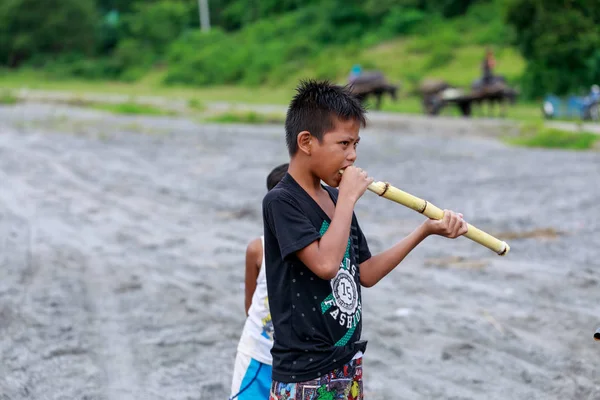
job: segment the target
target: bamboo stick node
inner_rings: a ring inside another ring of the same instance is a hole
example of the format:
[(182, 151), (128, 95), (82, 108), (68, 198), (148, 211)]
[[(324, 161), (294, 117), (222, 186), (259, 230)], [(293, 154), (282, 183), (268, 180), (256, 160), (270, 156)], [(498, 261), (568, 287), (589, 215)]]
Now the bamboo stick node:
[[(441, 209), (429, 202), (397, 188), (386, 182), (377, 181), (370, 184), (367, 189), (372, 192), (380, 196), (412, 209), (432, 219), (438, 220), (443, 218), (444, 213)], [(499, 255), (504, 256), (509, 253), (510, 247), (506, 242), (502, 241), (468, 223), (468, 231), (463, 236), (490, 249)], [(339, 173), (344, 173), (341, 169)]]

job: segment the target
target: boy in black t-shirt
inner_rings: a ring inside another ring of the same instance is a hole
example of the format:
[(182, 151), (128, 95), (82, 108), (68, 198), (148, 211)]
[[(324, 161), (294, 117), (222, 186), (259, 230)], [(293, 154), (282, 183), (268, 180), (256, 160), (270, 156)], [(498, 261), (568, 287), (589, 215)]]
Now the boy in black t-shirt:
[(445, 210), (443, 220), (427, 220), (399, 243), (383, 253), (372, 256), (353, 210), (355, 204), (372, 181), (365, 172), (354, 166), (360, 128), (365, 126), (365, 110), (346, 88), (324, 82), (306, 81), (300, 84), (288, 110), (285, 124), (287, 145), (290, 156), (289, 171), (276, 187), (267, 193), (263, 201), (266, 275), (272, 321), (274, 326), (273, 365), (270, 399), (338, 399), (362, 399), (362, 358), (367, 343), (360, 340), (362, 323), (361, 286), (371, 287), (398, 265), (412, 249), (428, 236), (434, 234), (455, 238), (467, 232), (467, 225), (460, 214)]

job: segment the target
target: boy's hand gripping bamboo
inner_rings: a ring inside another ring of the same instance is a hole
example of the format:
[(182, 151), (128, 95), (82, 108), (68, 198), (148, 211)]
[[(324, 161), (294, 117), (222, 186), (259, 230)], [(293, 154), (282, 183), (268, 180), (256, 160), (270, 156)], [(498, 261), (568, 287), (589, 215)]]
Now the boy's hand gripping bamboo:
[[(425, 215), (430, 218), (438, 220), (443, 218), (443, 211), (434, 205), (426, 201), (401, 190), (387, 183), (381, 182), (373, 182), (368, 186), (368, 190), (388, 199), (403, 205)], [(490, 249), (499, 255), (504, 256), (511, 250), (508, 244), (469, 224), (468, 224), (468, 231), (464, 236)]]

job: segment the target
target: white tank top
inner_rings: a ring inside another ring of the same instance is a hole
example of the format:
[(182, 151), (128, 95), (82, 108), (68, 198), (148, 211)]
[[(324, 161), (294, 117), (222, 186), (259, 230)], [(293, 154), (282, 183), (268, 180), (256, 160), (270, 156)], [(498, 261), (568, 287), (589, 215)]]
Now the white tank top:
[(272, 357), (270, 351), (273, 344), (273, 326), (269, 309), (265, 268), (264, 245), (264, 236), (261, 236), (261, 242), (263, 250), (263, 255), (260, 270), (257, 278), (256, 289), (253, 295), (247, 318), (244, 326), (237, 350), (249, 356), (264, 364), (272, 365)]

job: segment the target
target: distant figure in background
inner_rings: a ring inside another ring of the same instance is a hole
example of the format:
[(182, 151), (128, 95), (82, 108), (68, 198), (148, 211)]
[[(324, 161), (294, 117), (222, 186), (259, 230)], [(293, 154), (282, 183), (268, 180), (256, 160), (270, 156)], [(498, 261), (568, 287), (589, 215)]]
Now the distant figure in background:
[(482, 64), (482, 81), (484, 86), (492, 83), (494, 75), (492, 70), (496, 67), (496, 62), (491, 48), (486, 49), (486, 54)]
[(361, 75), (362, 71), (362, 69), (360, 65), (356, 64), (352, 67), (348, 80), (348, 81), (350, 84), (354, 83), (355, 80)]
[(595, 84), (591, 86), (590, 95), (591, 99), (594, 101), (600, 101), (600, 86), (596, 84)]

